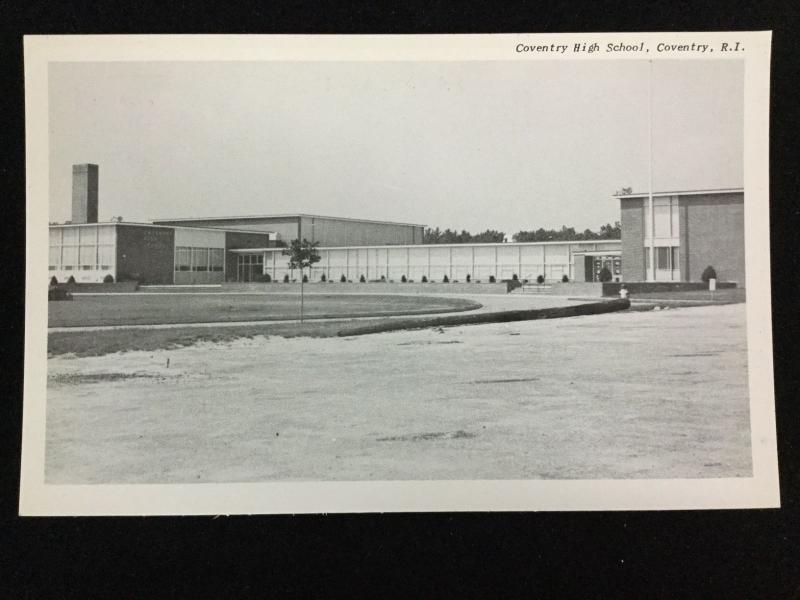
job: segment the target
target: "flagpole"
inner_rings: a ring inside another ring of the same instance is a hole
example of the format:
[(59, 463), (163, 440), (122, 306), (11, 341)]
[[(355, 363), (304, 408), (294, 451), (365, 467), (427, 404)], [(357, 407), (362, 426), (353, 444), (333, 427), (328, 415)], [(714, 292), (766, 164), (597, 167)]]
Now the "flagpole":
[(649, 94), (648, 117), (649, 147), (648, 162), (649, 174), (648, 194), (649, 206), (649, 220), (648, 225), (650, 241), (648, 250), (649, 254), (649, 259), (650, 273), (645, 275), (653, 282), (656, 278), (654, 235), (654, 211), (653, 188), (653, 80), (653, 65), (652, 58), (649, 62)]

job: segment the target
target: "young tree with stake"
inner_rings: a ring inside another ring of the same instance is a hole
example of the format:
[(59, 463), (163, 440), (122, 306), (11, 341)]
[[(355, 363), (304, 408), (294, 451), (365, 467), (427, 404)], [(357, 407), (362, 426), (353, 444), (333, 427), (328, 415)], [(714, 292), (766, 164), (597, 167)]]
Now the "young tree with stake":
[(304, 238), (302, 242), (297, 239), (293, 240), (288, 248), (283, 249), (282, 255), (289, 256), (289, 265), (291, 269), (300, 269), (301, 293), (300, 318), (301, 323), (303, 322), (304, 300), (304, 269), (309, 268), (314, 264), (320, 261), (321, 257), (317, 251), (318, 242), (313, 243)]

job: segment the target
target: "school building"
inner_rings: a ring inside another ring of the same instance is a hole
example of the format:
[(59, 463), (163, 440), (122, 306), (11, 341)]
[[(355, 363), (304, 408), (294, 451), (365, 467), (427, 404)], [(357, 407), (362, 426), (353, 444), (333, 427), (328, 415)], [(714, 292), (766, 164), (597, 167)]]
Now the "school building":
[(622, 279), (629, 282), (650, 281), (699, 281), (706, 267), (712, 266), (720, 281), (736, 282), (739, 287), (745, 287), (744, 192), (741, 188), (728, 189), (695, 190), (652, 193), (652, 199), (649, 194), (631, 194), (618, 196), (621, 215)]
[(513, 279), (534, 281), (541, 276), (547, 281), (598, 282), (603, 268), (608, 269), (612, 281), (699, 281), (705, 266), (714, 266), (720, 280), (744, 284), (744, 253), (743, 189), (667, 192), (614, 196), (620, 202), (621, 240), (566, 241), (476, 244), (423, 244), (424, 225), (304, 214), (163, 219), (150, 223), (98, 222), (99, 170), (96, 164), (73, 165), (72, 222), (50, 225), (49, 274), (58, 281), (94, 282), (136, 280), (146, 284), (188, 285), (296, 279), (301, 275), (290, 270), (282, 249), (296, 238), (319, 243), (320, 260), (310, 271), (309, 280), (390, 280), (483, 282)]

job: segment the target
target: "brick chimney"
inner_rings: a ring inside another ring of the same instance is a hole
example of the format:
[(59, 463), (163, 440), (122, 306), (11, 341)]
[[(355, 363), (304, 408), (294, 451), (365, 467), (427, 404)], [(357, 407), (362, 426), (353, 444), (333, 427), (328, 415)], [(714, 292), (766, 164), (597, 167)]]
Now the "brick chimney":
[(80, 164), (72, 166), (72, 223), (98, 223), (98, 191), (99, 169), (98, 165), (92, 164)]

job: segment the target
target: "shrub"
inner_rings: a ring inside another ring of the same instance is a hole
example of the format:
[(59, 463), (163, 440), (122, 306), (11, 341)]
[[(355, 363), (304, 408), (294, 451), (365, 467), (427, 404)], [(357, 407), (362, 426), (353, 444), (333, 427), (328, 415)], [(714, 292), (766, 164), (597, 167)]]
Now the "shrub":
[(428, 279), (426, 275), (423, 275), (421, 279), (422, 284), (423, 283), (427, 283), (428, 281)]
[(701, 280), (705, 283), (708, 283), (710, 279), (717, 279), (717, 275), (715, 269), (710, 265), (706, 267), (701, 276)]
[(267, 273), (264, 273), (262, 276), (262, 281), (266, 283), (270, 283), (272, 280), (271, 276)]
[(362, 274), (359, 279), (359, 282), (362, 283), (366, 283), (366, 279), (364, 275)]
[(343, 273), (340, 278), (340, 282), (342, 283), (346, 283), (347, 281), (347, 279), (345, 275)]
[(103, 283), (112, 283), (114, 282), (114, 278), (111, 274), (107, 274), (103, 279)]
[(68, 284), (75, 284), (75, 280), (74, 276), (70, 275), (70, 276), (67, 281)]
[(604, 283), (609, 282), (612, 280), (612, 275), (610, 271), (607, 267), (603, 267), (600, 272), (599, 275), (599, 280)]
[(304, 283), (308, 283), (309, 279), (308, 280), (308, 275), (304, 274), (303, 274), (302, 278), (302, 282)]
[(541, 275), (538, 275), (536, 279), (538, 285), (539, 284), (543, 284), (545, 280), (544, 276), (540, 274)]
[(70, 292), (66, 288), (62, 287), (53, 287), (48, 290), (48, 301), (71, 301), (73, 298)]
[(321, 283), (322, 282), (326, 282), (327, 279), (325, 273), (323, 273), (320, 278)]
[(518, 281), (518, 276), (515, 272), (513, 275), (512, 273), (512, 280), (514, 281)]
[(386, 282), (386, 277), (385, 275), (381, 275), (380, 280), (382, 282)]
[(567, 283), (569, 282), (569, 278), (566, 274), (562, 276), (562, 283)]
[(449, 279), (447, 275), (444, 275), (443, 279), (443, 283), (449, 283)]
[(283, 280), (284, 283), (289, 283), (290, 279), (288, 274), (285, 274)]
[(507, 292), (509, 293), (513, 290), (522, 287), (522, 283), (517, 279), (513, 279), (506, 282), (507, 286)]
[(496, 279), (494, 275), (490, 275), (489, 278), (489, 283), (496, 283)]
[(402, 275), (401, 277), (401, 281), (402, 283), (406, 283), (407, 282), (407, 278), (406, 275)]
[(466, 277), (466, 282), (469, 283), (471, 282), (471, 278), (470, 274), (467, 274)]
[(58, 285), (58, 281), (56, 277), (54, 276), (52, 276), (50, 280), (50, 284), (51, 286), (55, 286)]

